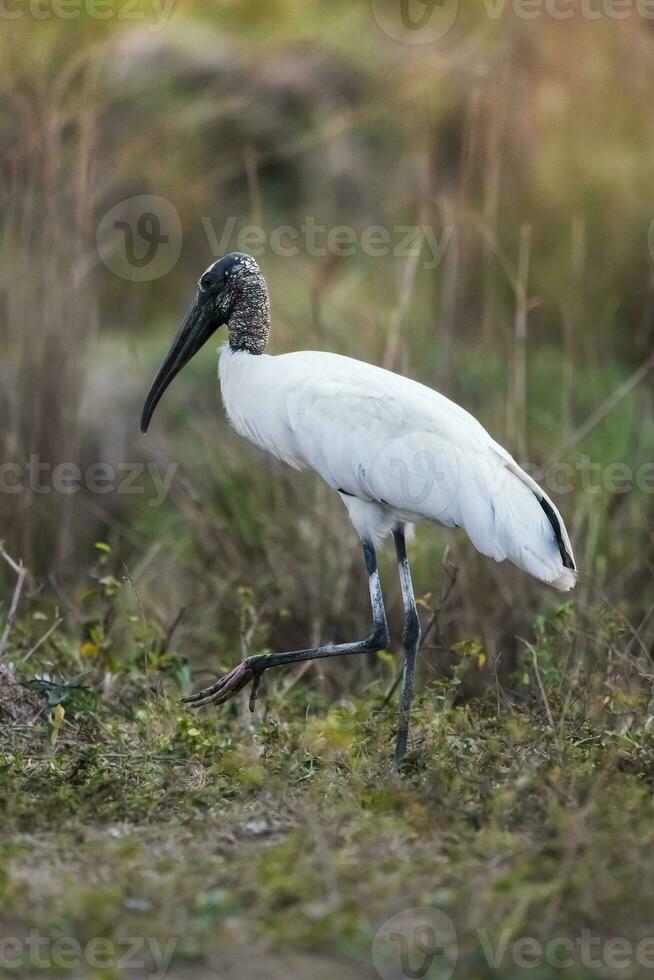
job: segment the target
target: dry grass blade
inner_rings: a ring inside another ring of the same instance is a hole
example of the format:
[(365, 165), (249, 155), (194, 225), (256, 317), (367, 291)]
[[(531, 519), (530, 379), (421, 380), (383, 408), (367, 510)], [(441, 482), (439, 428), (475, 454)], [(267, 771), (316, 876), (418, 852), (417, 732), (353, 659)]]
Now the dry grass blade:
[(528, 288), (531, 241), (531, 227), (523, 222), (520, 231), (520, 247), (517, 268), (516, 299), (516, 309), (515, 313), (512, 376), (510, 403), (511, 432), (513, 444), (520, 457), (525, 457), (527, 448), (526, 418), (527, 414), (527, 337), (529, 306)]
[(631, 375), (620, 384), (614, 390), (597, 409), (590, 414), (587, 419), (572, 432), (567, 440), (561, 444), (556, 453), (551, 457), (550, 462), (557, 462), (563, 459), (634, 389), (643, 381), (654, 368), (654, 352), (652, 352)]
[(538, 687), (543, 703), (546, 714), (550, 726), (553, 730), (555, 726), (554, 720), (545, 688), (543, 682), (538, 662), (537, 651), (533, 646), (525, 641), (523, 641), (531, 654), (534, 672)]
[(6, 648), (16, 614), (25, 579), (27, 574), (27, 570), (21, 561), (15, 562), (5, 550), (3, 543), (0, 542), (0, 555), (10, 567), (17, 577), (17, 580), (8, 614), (2, 634), (0, 638), (0, 657), (2, 657)]
[(64, 620), (60, 617), (57, 617), (50, 627), (32, 647), (22, 660), (26, 661), (39, 649), (43, 646), (61, 624)]
[(422, 248), (422, 241), (419, 246), (407, 260), (403, 269), (402, 280), (398, 301), (391, 317), (383, 363), (384, 367), (390, 370), (394, 368), (400, 345), (401, 331), (410, 302), (413, 291), (418, 264)]

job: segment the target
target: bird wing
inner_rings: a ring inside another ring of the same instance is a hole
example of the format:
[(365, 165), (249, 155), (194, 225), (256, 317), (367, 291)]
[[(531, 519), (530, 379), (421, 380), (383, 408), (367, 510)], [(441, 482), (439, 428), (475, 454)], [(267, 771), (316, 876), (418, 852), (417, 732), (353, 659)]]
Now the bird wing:
[(326, 355), (306, 367), (305, 377), (299, 374), (286, 399), (288, 424), (301, 462), (315, 469), (331, 487), (364, 500), (383, 503), (409, 519), (425, 519), (464, 528), (477, 550), (499, 561), (509, 559), (541, 580), (569, 589), (574, 583), (574, 558), (562, 518), (552, 501), (470, 414), (437, 392), (380, 368), (332, 355)]

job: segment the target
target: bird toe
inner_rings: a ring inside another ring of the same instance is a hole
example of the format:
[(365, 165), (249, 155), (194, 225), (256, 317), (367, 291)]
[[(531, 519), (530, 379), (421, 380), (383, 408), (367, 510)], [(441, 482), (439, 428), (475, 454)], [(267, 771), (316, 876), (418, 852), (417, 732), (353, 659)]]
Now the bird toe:
[(226, 674), (219, 678), (214, 684), (191, 695), (182, 699), (182, 702), (194, 708), (198, 708), (211, 703), (217, 705), (224, 703), (243, 689), (253, 676), (253, 671), (242, 662)]

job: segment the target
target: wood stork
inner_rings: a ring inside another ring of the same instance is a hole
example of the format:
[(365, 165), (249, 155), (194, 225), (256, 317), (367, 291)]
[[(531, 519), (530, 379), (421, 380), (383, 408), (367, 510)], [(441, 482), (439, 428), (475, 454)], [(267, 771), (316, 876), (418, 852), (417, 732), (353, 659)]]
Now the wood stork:
[(221, 325), (228, 325), (228, 342), (220, 351), (219, 376), (225, 410), (236, 432), (295, 468), (311, 467), (340, 495), (362, 543), (374, 625), (366, 639), (283, 653), (250, 656), (210, 686), (183, 700), (195, 707), (224, 703), (251, 682), (250, 706), (252, 710), (262, 674), (268, 668), (310, 660), (380, 650), (390, 643), (376, 559), (376, 545), (390, 533), (394, 539), (404, 605), (403, 643), (405, 654), (395, 761), (402, 761), (406, 749), (420, 628), (405, 545), (406, 528), (419, 520), (464, 528), (477, 550), (499, 562), (508, 559), (540, 580), (566, 592), (575, 585), (576, 571), (570, 541), (557, 507), (472, 415), (445, 397), (423, 385), (376, 366), (336, 354), (308, 351), (272, 356), (264, 354), (271, 328), (267, 285), (256, 261), (245, 253), (231, 253), (212, 264), (200, 278), (197, 291), (148, 394), (140, 427), (146, 432), (157, 403), (172, 380)]

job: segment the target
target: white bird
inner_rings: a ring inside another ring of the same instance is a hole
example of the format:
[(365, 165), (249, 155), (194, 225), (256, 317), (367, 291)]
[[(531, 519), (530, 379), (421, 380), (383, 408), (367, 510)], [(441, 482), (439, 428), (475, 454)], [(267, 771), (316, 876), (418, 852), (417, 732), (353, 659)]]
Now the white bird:
[(433, 389), (376, 366), (335, 354), (307, 351), (271, 356), (264, 353), (270, 333), (269, 299), (265, 280), (254, 258), (242, 253), (231, 253), (211, 265), (199, 280), (198, 289), (147, 397), (140, 426), (145, 433), (157, 403), (174, 377), (223, 323), (228, 326), (228, 343), (220, 351), (219, 374), (223, 401), (230, 421), (239, 434), (295, 468), (313, 468), (341, 497), (362, 543), (368, 577), (373, 623), (371, 634), (364, 640), (284, 653), (251, 656), (210, 686), (185, 700), (194, 706), (225, 702), (252, 681), (250, 704), (253, 708), (262, 673), (271, 667), (313, 659), (380, 650), (390, 643), (376, 560), (376, 545), (390, 533), (394, 538), (403, 596), (405, 661), (396, 754), (398, 764), (406, 751), (416, 657), (420, 641), (420, 628), (405, 545), (406, 526), (421, 520), (463, 528), (479, 552), (499, 562), (507, 559), (540, 580), (566, 592), (575, 585), (576, 569), (568, 533), (554, 503), (469, 413)]

